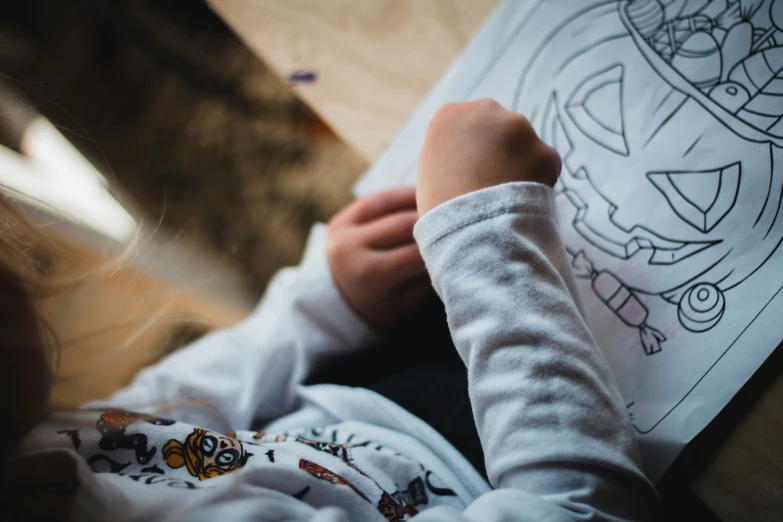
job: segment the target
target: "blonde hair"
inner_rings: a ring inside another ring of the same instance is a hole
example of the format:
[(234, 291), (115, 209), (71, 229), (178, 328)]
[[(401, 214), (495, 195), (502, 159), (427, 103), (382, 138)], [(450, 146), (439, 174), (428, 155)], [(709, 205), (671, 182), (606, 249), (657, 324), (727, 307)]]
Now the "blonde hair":
[(0, 335), (0, 355), (3, 361), (4, 375), (0, 382), (0, 417), (7, 428), (0, 431), (0, 449), (4, 461), (26, 433), (38, 423), (45, 414), (52, 385), (55, 366), (56, 340), (52, 331), (39, 313), (39, 302), (47, 297), (57, 285), (50, 277), (50, 270), (44, 253), (45, 245), (52, 247), (55, 243), (45, 238), (6, 198), (0, 198), (0, 320), (2, 324)]

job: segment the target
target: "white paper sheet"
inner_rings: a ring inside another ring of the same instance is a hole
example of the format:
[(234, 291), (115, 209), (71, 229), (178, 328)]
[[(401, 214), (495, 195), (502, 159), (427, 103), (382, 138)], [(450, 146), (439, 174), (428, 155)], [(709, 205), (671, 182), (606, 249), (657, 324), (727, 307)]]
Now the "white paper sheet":
[(415, 182), (418, 157), (429, 120), (443, 103), (492, 97), (505, 107), (526, 114), (542, 138), (559, 150), (565, 163), (557, 189), (563, 236), (572, 259), (589, 325), (615, 373), (641, 445), (648, 475), (658, 479), (689, 440), (708, 424), (783, 339), (783, 277), (782, 262), (783, 217), (780, 213), (783, 175), (783, 0), (508, 0), (499, 7), (383, 155), (354, 189), (358, 195)]

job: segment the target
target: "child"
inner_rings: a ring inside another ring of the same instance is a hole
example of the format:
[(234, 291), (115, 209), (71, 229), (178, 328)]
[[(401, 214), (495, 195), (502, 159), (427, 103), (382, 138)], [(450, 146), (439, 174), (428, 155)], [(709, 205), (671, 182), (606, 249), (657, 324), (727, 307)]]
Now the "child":
[[(59, 413), (46, 418), (22, 441), (14, 463), (60, 462), (59, 467), (42, 467), (55, 483), (70, 475), (78, 486), (66, 503), (74, 520), (402, 521), (413, 517), (425, 521), (651, 520), (659, 518), (659, 498), (642, 471), (636, 443), (613, 377), (580, 314), (564, 250), (555, 225), (553, 187), (561, 168), (557, 153), (540, 141), (525, 118), (484, 100), (443, 107), (431, 123), (420, 162), (418, 188), (394, 190), (359, 200), (340, 213), (328, 228), (315, 227), (300, 267), (283, 270), (270, 285), (256, 311), (239, 325), (210, 335), (141, 372), (129, 387), (78, 412)], [(417, 309), (429, 292), (429, 280), (444, 303), (454, 344), (468, 372), (469, 394), (489, 482), (438, 432), (400, 406), (369, 390), (333, 385), (301, 386), (314, 368), (370, 345), (378, 334)]]

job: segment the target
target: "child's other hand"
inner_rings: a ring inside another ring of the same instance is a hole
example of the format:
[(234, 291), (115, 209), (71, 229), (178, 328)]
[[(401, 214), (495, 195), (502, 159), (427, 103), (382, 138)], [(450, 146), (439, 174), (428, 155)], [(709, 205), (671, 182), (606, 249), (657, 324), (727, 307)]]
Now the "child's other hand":
[(417, 198), (419, 215), (423, 215), (440, 204), (467, 193), (503, 183), (528, 181), (541, 183), (553, 186), (557, 181), (561, 168), (561, 161), (556, 151), (540, 140), (532, 126), (524, 116), (504, 109), (492, 100), (484, 99), (473, 102), (447, 105), (441, 108), (431, 121), (419, 163)]
[(330, 221), (327, 245), (327, 254), (331, 269), (337, 284), (346, 299), (356, 312), (371, 325), (379, 329), (388, 328), (403, 319), (425, 302), (432, 290), (425, 266), (412, 232), (417, 218), (415, 188), (407, 187), (382, 192), (359, 199), (342, 210)]

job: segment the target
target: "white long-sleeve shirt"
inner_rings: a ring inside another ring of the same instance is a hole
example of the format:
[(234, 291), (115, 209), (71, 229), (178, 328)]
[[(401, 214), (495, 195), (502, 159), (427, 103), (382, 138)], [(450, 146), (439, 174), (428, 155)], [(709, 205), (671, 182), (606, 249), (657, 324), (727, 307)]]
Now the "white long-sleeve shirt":
[(457, 450), (428, 425), (389, 400), (365, 389), (330, 385), (302, 386), (311, 369), (328, 359), (361, 349), (376, 340), (376, 334), (353, 313), (336, 288), (325, 256), (325, 226), (314, 228), (302, 264), (277, 274), (255, 312), (238, 326), (211, 334), (139, 373), (131, 385), (107, 400), (87, 405), (83, 411), (52, 415), (28, 436), (21, 450), (31, 455), (52, 452), (73, 457), (80, 483), (72, 511), (73, 520), (315, 521), (319, 522), (405, 520), (415, 515), (419, 522), (469, 522), (567, 520), (653, 520), (660, 515), (656, 492), (643, 473), (633, 433), (612, 375), (575, 304), (572, 278), (557, 229), (552, 189), (535, 183), (512, 183), (471, 193), (443, 204), (419, 219), (414, 231), (435, 288), (444, 303), (454, 343), (468, 370), (469, 392), (491, 487)]

